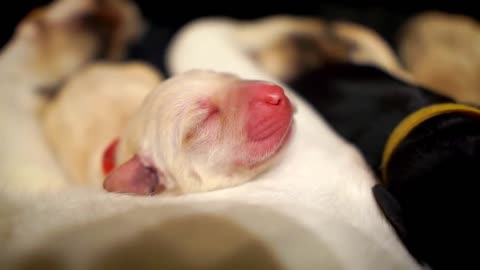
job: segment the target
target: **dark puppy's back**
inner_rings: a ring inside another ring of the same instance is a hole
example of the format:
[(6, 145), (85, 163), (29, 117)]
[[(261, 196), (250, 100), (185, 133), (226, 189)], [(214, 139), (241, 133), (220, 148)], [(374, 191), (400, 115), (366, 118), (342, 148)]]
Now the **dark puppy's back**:
[(339, 63), (326, 65), (316, 68), (294, 79), (289, 85), (315, 107), (332, 127), (342, 136), (359, 147), (370, 166), (376, 170), (379, 169), (384, 146), (391, 132), (400, 121), (414, 111), (434, 103), (448, 102), (451, 100), (425, 90), (408, 84), (397, 79), (379, 68), (372, 66)]
[(478, 223), (475, 219), (479, 209), (478, 181), (480, 168), (480, 115), (459, 113), (439, 115), (426, 121), (412, 131), (396, 148), (390, 160), (386, 176), (385, 187), (402, 208), (400, 215), (406, 232), (403, 236), (406, 245), (415, 256), (427, 262), (435, 269), (468, 269), (476, 263), (476, 255), (473, 254), (478, 236)]

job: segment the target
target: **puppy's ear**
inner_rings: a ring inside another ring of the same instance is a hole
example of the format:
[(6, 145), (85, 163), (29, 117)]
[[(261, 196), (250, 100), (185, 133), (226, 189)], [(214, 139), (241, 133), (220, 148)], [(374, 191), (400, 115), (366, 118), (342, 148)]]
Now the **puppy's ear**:
[(152, 167), (146, 166), (138, 155), (134, 155), (131, 159), (120, 165), (109, 174), (104, 181), (103, 185), (104, 189), (110, 192), (135, 194), (138, 195), (151, 195), (163, 192), (166, 188), (163, 175), (156, 169)]

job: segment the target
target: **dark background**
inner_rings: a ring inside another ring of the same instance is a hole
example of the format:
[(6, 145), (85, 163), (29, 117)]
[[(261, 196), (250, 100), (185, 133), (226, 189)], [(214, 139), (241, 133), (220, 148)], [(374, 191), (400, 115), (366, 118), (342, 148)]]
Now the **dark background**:
[[(230, 0), (217, 3), (210, 1), (196, 1), (200, 6), (192, 8), (189, 1), (183, 0), (175, 1), (137, 0), (144, 15), (156, 25), (169, 31), (174, 31), (190, 20), (198, 17), (215, 15), (230, 16), (237, 18), (251, 19), (273, 14), (290, 14), (319, 16), (330, 19), (345, 19), (364, 24), (371, 27), (379, 32), (393, 45), (395, 34), (398, 28), (408, 17), (425, 10), (438, 10), (469, 15), (480, 20), (480, 15), (474, 1), (417, 1), (413, 2), (401, 1), (344, 1), (340, 0), (330, 1), (237, 1)], [(48, 0), (18, 0), (9, 2), (9, 6), (3, 8), (4, 15), (1, 20), (0, 43), (2, 47), (10, 38), (16, 25), (31, 8), (49, 3)]]

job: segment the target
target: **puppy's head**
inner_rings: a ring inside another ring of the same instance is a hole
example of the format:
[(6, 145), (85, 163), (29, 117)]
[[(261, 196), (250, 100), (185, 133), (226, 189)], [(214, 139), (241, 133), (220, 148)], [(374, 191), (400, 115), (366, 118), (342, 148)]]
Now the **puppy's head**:
[(46, 83), (57, 81), (78, 68), (86, 62), (96, 57), (119, 58), (123, 56), (128, 45), (142, 34), (143, 24), (139, 10), (131, 2), (124, 0), (64, 0), (54, 2), (47, 6), (35, 9), (23, 19), (18, 26), (11, 46), (22, 48), (22, 51), (27, 53), (27, 66), (35, 72)]
[(178, 194), (211, 190), (237, 185), (249, 180), (270, 166), (288, 140), (293, 119), (292, 105), (281, 87), (268, 82), (245, 80), (229, 74), (195, 70), (179, 75), (164, 82), (146, 98), (145, 102), (129, 124), (125, 132), (120, 138), (116, 159), (117, 167), (109, 174), (104, 183), (104, 187), (109, 191), (142, 194), (165, 192)]

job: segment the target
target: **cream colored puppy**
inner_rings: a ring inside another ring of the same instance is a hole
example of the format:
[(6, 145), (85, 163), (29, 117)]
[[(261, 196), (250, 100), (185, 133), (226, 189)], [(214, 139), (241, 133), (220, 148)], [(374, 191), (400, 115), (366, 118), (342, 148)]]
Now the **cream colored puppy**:
[(343, 40), (352, 44), (353, 48), (346, 60), (354, 63), (363, 64), (371, 64), (379, 67), (403, 80), (413, 83), (415, 82), (413, 76), (401, 65), (397, 56), (388, 43), (374, 30), (362, 25), (350, 22), (342, 22), (340, 21), (332, 23), (332, 32), (336, 35), (338, 39)]
[(148, 66), (142, 65), (123, 64), (115, 66), (93, 66), (67, 83), (60, 95), (45, 111), (44, 121), (47, 137), (67, 170), (78, 181), (88, 181), (99, 186), (105, 178), (103, 185), (107, 191), (147, 195), (152, 194), (180, 194), (205, 191), (233, 186), (248, 181), (271, 166), (287, 142), (293, 120), (293, 112), (289, 101), (279, 86), (266, 82), (244, 80), (234, 75), (204, 71), (193, 71), (170, 78), (157, 86), (159, 80)]
[(40, 114), (40, 118), (44, 132), (50, 147), (71, 181), (78, 184), (98, 185), (101, 187), (101, 182), (98, 178), (104, 178), (101, 174), (103, 154), (108, 145), (118, 136), (128, 120), (143, 101), (146, 95), (160, 83), (162, 77), (155, 68), (140, 62), (115, 63), (111, 62), (98, 62), (87, 67), (70, 78), (60, 90), (58, 95), (43, 108)]
[(23, 191), (54, 190), (66, 185), (64, 176), (48, 149), (36, 118), (38, 110), (45, 100), (39, 97), (39, 92), (56, 85), (88, 62), (97, 57), (107, 55), (118, 57), (122, 55), (129, 43), (136, 39), (141, 30), (142, 21), (136, 7), (127, 1), (114, 1), (66, 0), (54, 2), (46, 7), (35, 10), (19, 24), (12, 39), (5, 47), (0, 56), (0, 127), (2, 131), (0, 135), (0, 188), (9, 191)]
[(461, 102), (480, 104), (480, 23), (474, 19), (467, 16), (432, 11), (419, 14), (408, 21), (400, 32), (399, 51), (402, 60), (417, 82), (440, 94), (450, 97)]

